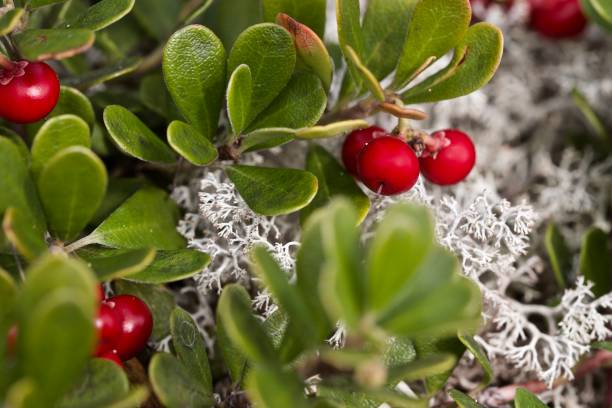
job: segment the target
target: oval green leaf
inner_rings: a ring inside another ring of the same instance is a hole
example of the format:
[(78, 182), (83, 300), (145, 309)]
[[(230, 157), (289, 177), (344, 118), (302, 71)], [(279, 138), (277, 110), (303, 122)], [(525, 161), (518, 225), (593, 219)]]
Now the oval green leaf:
[(194, 249), (178, 249), (180, 250), (162, 251), (158, 251), (155, 256), (152, 262), (143, 269), (135, 273), (127, 274), (124, 279), (144, 283), (152, 283), (159, 284), (173, 282), (189, 278), (198, 273), (202, 272), (210, 262), (211, 258), (208, 254)]
[(192, 164), (199, 166), (203, 166), (209, 164), (217, 159), (218, 155), (217, 148), (203, 135), (190, 125), (181, 121), (174, 121), (168, 126), (167, 133), (168, 144), (179, 154)]
[(517, 388), (516, 392), (514, 404), (515, 408), (544, 408), (548, 407), (548, 405), (539, 400), (535, 395), (528, 391), (524, 388)]
[(227, 111), (231, 126), (235, 135), (240, 135), (247, 125), (253, 89), (252, 84), (252, 78), (250, 68), (245, 64), (241, 64), (235, 69), (230, 78), (227, 90)]
[(2, 224), (2, 229), (7, 239), (15, 248), (17, 252), (29, 260), (34, 260), (47, 249), (47, 245), (44, 236), (23, 210), (13, 207), (9, 207), (5, 212)]
[(238, 165), (226, 167), (226, 173), (235, 186), (241, 196), (252, 210), (260, 215), (273, 216), (292, 213), (304, 207), (310, 203), (316, 194), (318, 185), (316, 177), (311, 173), (302, 170), (282, 168), (272, 168)]
[(605, 295), (612, 290), (612, 257), (608, 245), (608, 238), (606, 233), (602, 230), (598, 228), (591, 228), (583, 237), (579, 265), (579, 269), (586, 279), (593, 283), (592, 291), (597, 297)]
[(331, 124), (301, 129), (296, 132), (296, 137), (302, 139), (317, 139), (334, 137), (359, 129), (365, 128), (369, 126), (369, 122), (359, 119), (354, 120), (350, 120), (332, 123)]
[(76, 28), (89, 29), (93, 31), (97, 31), (105, 28), (119, 20), (129, 13), (132, 9), (135, 3), (135, 0), (101, 0), (90, 7), (81, 15), (72, 22), (65, 24), (69, 28)]
[(93, 270), (100, 281), (106, 281), (121, 278), (127, 275), (135, 274), (141, 271), (153, 262), (156, 252), (154, 249), (117, 249), (96, 247), (82, 249), (76, 252), (76, 255), (85, 261), (88, 265)]
[(70, 57), (86, 51), (93, 45), (95, 37), (93, 31), (85, 29), (30, 29), (15, 35), (13, 38), (23, 58), (28, 60), (35, 61), (54, 59), (62, 59)]
[(269, 149), (273, 147), (280, 146), (290, 142), (295, 139), (296, 130), (287, 128), (264, 128), (253, 131), (241, 138), (240, 151), (245, 153), (265, 149)]
[(0, 17), (0, 36), (8, 35), (16, 28), (19, 23), (25, 12), (24, 8), (15, 8), (7, 11), (4, 15)]

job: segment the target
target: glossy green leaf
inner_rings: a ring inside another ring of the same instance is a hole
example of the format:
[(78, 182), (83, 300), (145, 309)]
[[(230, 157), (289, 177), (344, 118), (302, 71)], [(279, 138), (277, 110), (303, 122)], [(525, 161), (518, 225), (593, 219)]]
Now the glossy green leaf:
[(84, 260), (95, 273), (97, 277), (100, 281), (106, 281), (120, 278), (137, 273), (141, 271), (153, 262), (156, 252), (154, 249), (113, 249), (97, 247), (91, 247), (89, 248), (84, 248), (76, 252), (77, 256)]
[(97, 31), (105, 28), (119, 20), (129, 13), (132, 9), (135, 3), (135, 0), (101, 0), (90, 7), (81, 15), (73, 21), (66, 24), (67, 27), (72, 28), (82, 28)]
[(157, 353), (152, 357), (149, 367), (149, 376), (153, 390), (164, 406), (171, 408), (189, 408), (210, 407), (214, 406), (214, 400), (211, 395), (205, 391), (204, 385), (200, 384), (180, 361), (172, 355), (167, 353)]
[[(338, 30), (338, 39), (343, 54), (348, 60), (348, 56), (344, 53), (348, 50), (347, 46), (351, 48), (359, 58), (364, 54), (365, 46), (365, 42), (360, 22), (361, 17), (359, 0), (336, 0), (336, 14)], [(352, 79), (358, 86), (355, 87), (360, 88), (360, 75), (353, 64), (349, 64), (349, 68)]]
[(167, 132), (167, 137), (169, 145), (179, 154), (192, 164), (202, 166), (209, 164), (217, 159), (218, 155), (217, 148), (203, 135), (190, 125), (181, 121), (172, 121), (168, 127)]
[(53, 59), (62, 59), (70, 57), (86, 51), (93, 45), (95, 36), (93, 31), (85, 29), (30, 29), (17, 34), (13, 37), (20, 52), (24, 59), (35, 61)]
[(317, 190), (317, 179), (313, 174), (302, 170), (283, 168), (272, 168), (238, 165), (233, 165), (225, 169), (227, 175), (234, 184), (240, 195), (251, 209), (258, 214), (269, 216), (282, 215), (297, 211), (310, 203), (316, 194)]
[(288, 83), (293, 73), (296, 62), (296, 53), (292, 38), (287, 31), (275, 24), (266, 23), (253, 26), (244, 31), (237, 39), (229, 55), (228, 68), (231, 73), (240, 65), (245, 64), (250, 68), (252, 75), (252, 94), (250, 107), (245, 125), (248, 126), (280, 93)]
[(496, 27), (488, 23), (479, 23), (470, 27), (457, 51), (463, 58), (454, 60), (456, 64), (450, 70), (446, 70), (443, 75), (436, 77), (435, 83), (424, 81), (402, 94), (403, 101), (409, 104), (427, 102), (432, 102), (464, 96), (486, 85), (492, 78), (499, 65), (503, 51), (503, 36), (501, 31)]
[(414, 0), (372, 0), (368, 2), (363, 21), (364, 50), (363, 61), (379, 81), (390, 75), (395, 68), (402, 52), (413, 10), (418, 1)]
[(301, 222), (304, 223), (311, 215), (314, 211), (325, 206), (334, 198), (338, 196), (343, 196), (349, 199), (357, 212), (359, 222), (363, 221), (370, 207), (370, 201), (366, 194), (361, 190), (353, 178), (335, 158), (322, 147), (318, 145), (312, 144), (309, 149), (306, 159), (306, 169), (317, 177), (319, 187), (316, 195), (310, 205), (302, 209), (300, 215)]
[(523, 388), (517, 388), (515, 398), (514, 404), (515, 408), (545, 408), (548, 406), (538, 399), (535, 395)]
[(210, 262), (211, 258), (208, 254), (194, 249), (178, 249), (180, 250), (157, 251), (155, 257), (152, 262), (139, 272), (126, 275), (124, 279), (144, 283), (153, 283), (160, 284), (183, 280), (203, 271)]
[(347, 62), (351, 68), (351, 72), (357, 73), (359, 76), (361, 81), (376, 99), (382, 102), (386, 99), (384, 91), (381, 86), (376, 77), (363, 62), (359, 56), (353, 48), (349, 46), (342, 49), (347, 61)]
[(550, 223), (547, 228), (544, 242), (549, 260), (551, 264), (557, 283), (560, 288), (565, 288), (572, 271), (572, 255), (562, 234), (554, 223)]
[(485, 408), (479, 404), (467, 395), (457, 390), (454, 389), (449, 391), (449, 394), (451, 397), (457, 404), (459, 408)]
[(319, 286), (320, 295), (323, 303), (331, 317), (339, 319), (350, 328), (355, 328), (360, 320), (366, 304), (366, 276), (361, 259), (362, 250), (357, 226), (358, 220), (358, 215), (355, 209), (348, 200), (340, 198), (333, 201), (324, 211), (322, 223), (322, 238), (326, 261)]
[(58, 238), (64, 241), (68, 241), (76, 237), (92, 218), (103, 199), (107, 184), (107, 174), (103, 162), (89, 149), (79, 146), (74, 146), (65, 149), (53, 156), (44, 166), (38, 179), (38, 189), (51, 233)]
[(71, 391), (65, 395), (59, 403), (57, 408), (93, 408), (105, 406), (109, 406), (119, 398), (127, 394), (129, 390), (129, 381), (124, 371), (113, 362), (105, 359), (100, 359), (96, 358), (91, 360), (83, 371), (80, 383), (73, 387)]
[[(35, 395), (39, 401), (48, 404), (58, 400), (67, 391), (80, 376), (82, 371), (90, 357), (94, 342), (93, 310), (88, 311), (83, 307), (79, 297), (84, 296), (81, 292), (66, 289), (53, 292), (45, 296), (28, 316), (30, 322), (20, 334), (18, 350), (22, 361), (22, 367), (24, 375), (36, 381)], [(47, 364), (39, 364), (43, 360)]]
[(115, 248), (136, 249), (147, 247), (164, 250), (174, 250), (184, 248), (185, 240), (176, 230), (176, 224), (178, 217), (176, 205), (163, 190), (152, 187), (145, 187), (134, 194), (116, 210), (89, 235), (74, 244), (76, 249), (86, 245), (97, 244)]
[(251, 371), (247, 376), (246, 381), (246, 388), (249, 396), (258, 407), (281, 407), (304, 408), (309, 407), (306, 400), (303, 390), (303, 386), (293, 373), (284, 371), (280, 368), (272, 367), (258, 366)]
[[(325, 45), (319, 35), (306, 25), (286, 14), (282, 13), (277, 15), (276, 19), (277, 23), (285, 28), (292, 35), (296, 48), (298, 60), (298, 66), (306, 67), (318, 76), (323, 84), (326, 91), (330, 89), (333, 77), (334, 69), (333, 63)], [(308, 4), (309, 8), (313, 9), (312, 4)]]
[(182, 362), (190, 376), (199, 384), (201, 388), (212, 394), (213, 385), (212, 381), (212, 377), (205, 345), (204, 339), (192, 317), (187, 312), (180, 308), (175, 308), (172, 314), (170, 323), (172, 338), (172, 342), (178, 359)]
[(20, 22), (25, 12), (24, 8), (14, 8), (7, 11), (4, 15), (0, 17), (0, 36), (8, 35), (13, 32)]
[(114, 283), (115, 292), (118, 294), (129, 294), (137, 297), (144, 301), (151, 311), (153, 318), (153, 331), (151, 337), (151, 341), (160, 341), (170, 334), (170, 317), (172, 312), (176, 306), (174, 295), (167, 289), (163, 286), (159, 285), (142, 284), (123, 280), (119, 280)]
[(243, 287), (236, 284), (230, 284), (223, 289), (218, 305), (221, 322), (225, 331), (232, 342), (241, 352), (251, 360), (262, 365), (279, 365), (279, 358), (268, 336), (267, 336), (260, 323), (255, 317), (251, 309), (250, 300)]
[(581, 0), (580, 2), (583, 12), (592, 20), (608, 31), (612, 31), (612, 6), (609, 1), (603, 0)]
[(439, 58), (455, 47), (459, 45), (466, 34), (471, 18), (471, 9), (469, 0), (423, 0), (418, 2), (413, 12), (402, 54), (398, 63), (394, 83), (395, 88), (402, 88), (427, 59), (431, 57)]
[(294, 129), (312, 126), (316, 124), (324, 113), (327, 103), (327, 95), (318, 77), (313, 74), (302, 72), (295, 74), (287, 85), (278, 96), (257, 118), (249, 127), (249, 131), (262, 128), (292, 128)]
[(494, 377), (493, 369), (484, 349), (481, 346), (471, 335), (460, 333), (458, 336), (459, 339), (466, 347), (472, 354), (478, 362), (482, 368), (484, 373), (483, 378), (481, 385), (477, 388), (482, 389), (487, 386), (491, 383)]
[(368, 257), (368, 270), (369, 274), (368, 287), (370, 288), (368, 297), (370, 305), (374, 310), (380, 310), (389, 305), (402, 290), (408, 286), (414, 286), (414, 279), (433, 245), (434, 239), (434, 226), (431, 214), (427, 209), (421, 206), (407, 204), (394, 206), (387, 211), (384, 218), (378, 225), (370, 246)]
[(30, 163), (30, 150), (27, 144), (25, 143), (24, 138), (13, 130), (6, 127), (0, 126), (0, 138), (9, 139), (17, 148), (22, 158), (25, 163)]
[(91, 142), (89, 126), (84, 120), (77, 116), (69, 114), (53, 117), (46, 121), (36, 134), (32, 143), (31, 152), (31, 169), (33, 174), (37, 179), (45, 164), (56, 154), (66, 148), (74, 146), (81, 146), (87, 148), (91, 147)]
[(66, 86), (61, 86), (60, 91), (60, 96), (57, 104), (49, 116), (53, 117), (65, 114), (72, 114), (77, 116), (84, 120), (88, 124), (90, 128), (93, 128), (95, 120), (95, 115), (91, 101), (80, 90)]
[(326, 125), (316, 126), (308, 128), (299, 129), (296, 133), (296, 137), (303, 139), (317, 139), (334, 137), (359, 129), (365, 128), (369, 126), (369, 122), (359, 119), (354, 120), (349, 120), (333, 123)]
[(456, 363), (456, 358), (451, 354), (440, 354), (440, 355), (417, 359), (408, 363), (394, 367), (389, 371), (389, 377), (391, 381), (412, 381), (421, 380), (431, 376), (440, 374), (452, 369)]
[(240, 135), (245, 128), (249, 119), (249, 113), (251, 102), (253, 89), (252, 82), (252, 77), (250, 69), (245, 63), (237, 67), (233, 72), (228, 83), (227, 94), (227, 111), (231, 126), (235, 135)]
[(295, 139), (296, 130), (287, 128), (264, 128), (262, 129), (258, 129), (244, 136), (241, 141), (240, 147), (240, 151), (245, 153), (258, 150), (267, 149), (274, 147), (283, 145), (292, 141)]
[(279, 13), (284, 13), (313, 30), (319, 37), (323, 37), (325, 33), (326, 11), (326, 0), (312, 0), (307, 2), (300, 0), (262, 0), (264, 19), (269, 22), (275, 22)]
[(206, 27), (195, 25), (190, 25), (176, 32), (168, 41), (164, 49), (162, 66), (166, 85), (176, 105), (185, 118), (200, 132), (211, 141), (215, 138), (224, 93), (226, 77), (226, 53), (221, 41)]
[[(130, 57), (111, 64), (107, 65), (95, 70), (90, 70), (80, 75), (67, 78), (62, 82), (66, 85), (75, 86), (84, 89), (90, 88), (95, 86), (129, 74), (133, 72), (138, 68), (142, 61), (139, 57)], [(125, 99), (125, 92), (121, 92), (121, 102), (124, 103)]]
[(612, 260), (611, 253), (608, 247), (608, 238), (606, 233), (602, 230), (598, 228), (592, 228), (583, 236), (580, 256), (579, 269), (586, 279), (593, 283), (592, 291), (598, 297), (612, 291)]
[(141, 121), (138, 117), (122, 106), (116, 105), (110, 105), (104, 111), (104, 122), (111, 137), (116, 144), (122, 151), (139, 159), (156, 163), (174, 163), (175, 156), (171, 149)]
[(41, 230), (34, 224), (32, 223), (27, 211), (17, 208), (11, 207), (6, 210), (2, 223), (2, 229), (7, 239), (15, 248), (17, 252), (29, 260), (34, 260), (47, 249), (47, 245)]
[[(246, 359), (244, 355), (230, 339), (224, 327), (221, 315), (219, 308), (217, 308), (215, 319), (217, 329), (216, 348), (229, 374), (229, 376), (234, 384), (238, 384), (242, 382), (247, 366)], [(238, 296), (242, 296), (245, 303), (250, 303), (250, 299), (247, 292), (238, 290)]]

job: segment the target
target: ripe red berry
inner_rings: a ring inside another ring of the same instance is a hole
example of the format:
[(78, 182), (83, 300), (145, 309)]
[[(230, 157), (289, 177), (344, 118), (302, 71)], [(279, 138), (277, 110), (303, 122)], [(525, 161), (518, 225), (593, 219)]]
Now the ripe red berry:
[(117, 350), (114, 350), (103, 353), (97, 357), (105, 359), (112, 361), (120, 367), (123, 368), (123, 363), (116, 351)]
[(16, 123), (31, 123), (41, 120), (51, 112), (56, 105), (59, 98), (60, 84), (56, 73), (50, 66), (43, 62), (18, 61), (13, 64), (13, 69), (0, 69), (0, 117)]
[(106, 297), (104, 288), (102, 284), (98, 284), (96, 288), (97, 288), (97, 295), (98, 303), (101, 303)]
[(114, 348), (121, 359), (126, 360), (131, 358), (146, 346), (148, 340), (152, 332), (153, 322), (151, 313), (147, 305), (135, 296), (127, 295), (120, 295), (109, 298), (106, 302), (113, 310), (120, 328), (121, 333), (116, 341)]
[(431, 135), (432, 138), (446, 141), (446, 146), (442, 147), (437, 153), (427, 154), (427, 152), (419, 159), (422, 175), (432, 183), (440, 185), (451, 185), (459, 182), (466, 178), (474, 166), (476, 159), (476, 153), (473, 143), (468, 135), (458, 130), (449, 129), (436, 132)]
[(122, 333), (120, 325), (114, 310), (110, 305), (104, 302), (99, 305), (98, 314), (95, 320), (95, 325), (97, 333), (97, 337), (98, 341), (95, 353), (96, 356), (100, 356), (114, 349), (116, 344)]
[(587, 20), (581, 8), (579, 0), (529, 0), (531, 11), (530, 23), (531, 27), (543, 35), (552, 38), (562, 38), (575, 37), (583, 32), (587, 24)]
[(377, 137), (387, 134), (384, 130), (378, 127), (370, 127), (365, 129), (356, 130), (350, 133), (345, 140), (342, 149), (342, 160), (347, 171), (354, 176), (357, 176), (358, 159), (361, 152), (366, 145)]
[(373, 191), (385, 195), (392, 195), (404, 192), (412, 188), (418, 179), (419, 173), (419, 162), (413, 150), (403, 140), (390, 136), (383, 136), (375, 139), (368, 144), (362, 151), (359, 157), (358, 166), (359, 177), (364, 184)]

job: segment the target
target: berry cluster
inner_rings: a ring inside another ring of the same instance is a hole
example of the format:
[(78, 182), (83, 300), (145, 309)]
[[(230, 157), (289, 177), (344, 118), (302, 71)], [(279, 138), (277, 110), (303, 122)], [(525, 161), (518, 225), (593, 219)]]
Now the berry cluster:
[[(418, 136), (408, 142), (398, 135), (393, 135), (378, 127), (369, 127), (349, 134), (345, 140), (342, 150), (342, 160), (348, 172), (359, 179), (371, 190), (382, 195), (393, 195), (402, 193), (412, 188), (417, 181), (420, 172), (430, 182), (441, 185), (453, 185), (466, 178), (473, 168), (476, 158), (475, 148), (469, 136), (458, 130), (453, 129), (437, 131), (430, 135)], [(412, 146), (420, 144), (421, 148), (416, 149)]]
[(129, 295), (117, 295), (105, 300), (103, 291), (100, 287), (100, 303), (95, 323), (98, 341), (94, 356), (110, 360), (122, 367), (122, 362), (133, 357), (145, 347), (152, 332), (153, 322), (152, 315), (147, 305), (137, 297)]
[(2, 57), (0, 61), (1, 68), (0, 73), (0, 117), (15, 123), (25, 124), (39, 121), (48, 115), (55, 107), (59, 98), (60, 90), (60, 83), (56, 73), (50, 66), (43, 62), (37, 62), (21, 61), (11, 62)]

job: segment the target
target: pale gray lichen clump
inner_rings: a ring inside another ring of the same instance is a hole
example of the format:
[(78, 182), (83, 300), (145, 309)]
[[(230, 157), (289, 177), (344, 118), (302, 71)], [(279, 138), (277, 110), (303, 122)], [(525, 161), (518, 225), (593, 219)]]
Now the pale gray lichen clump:
[[(597, 109), (608, 116), (612, 105), (612, 38), (593, 28), (580, 40), (549, 42), (524, 29), (524, 6), (520, 1), (507, 18), (495, 7), (486, 16), (505, 30), (506, 48), (501, 67), (491, 84), (467, 97), (420, 107), (430, 112), (431, 120), (419, 126), (430, 130), (457, 126), (473, 136), (478, 152), (477, 166), (467, 181), (454, 187), (441, 189), (420, 181), (414, 189), (404, 195), (388, 198), (372, 196), (372, 209), (365, 222), (366, 235), (390, 203), (401, 200), (418, 201), (430, 207), (435, 215), (439, 242), (459, 255), (465, 274), (479, 283), (485, 300), (484, 327), (477, 339), (492, 359), (497, 377), (515, 382), (538, 379), (550, 384), (560, 377), (572, 377), (571, 370), (581, 356), (589, 351), (589, 343), (612, 335), (608, 327), (612, 319), (604, 310), (612, 307), (612, 294), (595, 299), (588, 284), (580, 276), (563, 292), (557, 305), (550, 307), (537, 282), (555, 282), (542, 247), (544, 227), (550, 220), (558, 224), (576, 253), (583, 233), (594, 224), (608, 231), (611, 226), (605, 215), (612, 183), (612, 160), (596, 162), (593, 152), (579, 152), (568, 146), (566, 136), (575, 130), (587, 137), (587, 129), (569, 94), (574, 87), (580, 89)], [(197, 286), (202, 295), (216, 294), (226, 281), (238, 281), (250, 288), (254, 286), (247, 269), (249, 249), (256, 244), (266, 245), (291, 275), (299, 236), (299, 225), (296, 216), (268, 218), (253, 214), (219, 168), (190, 173), (188, 182), (174, 189), (173, 197), (187, 212), (178, 228), (189, 240), (190, 246), (213, 255), (213, 263), (197, 277)], [(541, 397), (559, 407), (594, 406), (596, 397), (591, 376), (576, 384), (558, 387), (543, 393)], [(303, 161), (304, 145), (299, 144), (264, 156), (253, 154), (245, 159), (275, 165), (297, 166)], [(476, 367), (466, 358), (455, 372), (450, 384), (469, 384)], [(264, 290), (256, 297), (254, 306), (265, 315), (273, 311), (275, 307)], [(482, 397), (489, 406), (502, 405), (494, 387), (485, 390)], [(374, 120), (391, 129), (394, 125), (388, 117), (378, 116)], [(337, 153), (340, 140), (324, 141), (326, 147)], [(330, 340), (337, 345), (342, 341), (342, 329)], [(327, 32), (334, 33), (334, 24), (331, 20)]]

